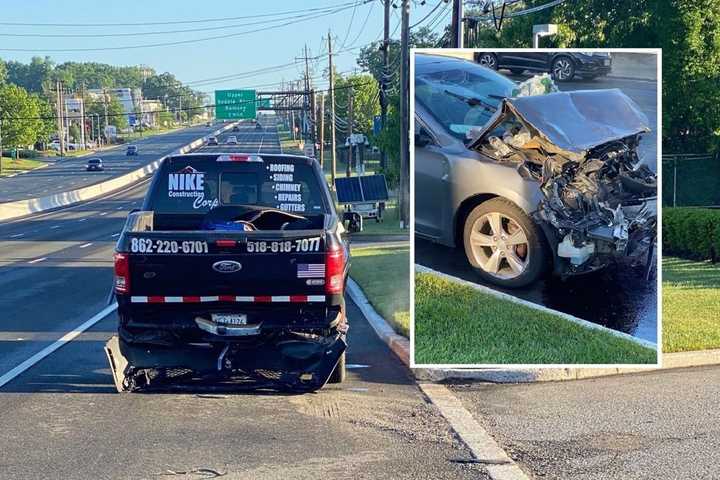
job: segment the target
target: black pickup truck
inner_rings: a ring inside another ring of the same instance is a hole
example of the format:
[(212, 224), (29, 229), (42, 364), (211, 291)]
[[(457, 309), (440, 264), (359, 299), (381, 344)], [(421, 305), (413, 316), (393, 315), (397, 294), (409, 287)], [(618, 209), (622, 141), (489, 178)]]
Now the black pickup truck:
[(176, 383), (243, 378), (249, 381), (295, 391), (311, 391), (344, 380), (347, 322), (343, 295), (349, 267), (349, 249), (341, 234), (344, 230), (318, 162), (302, 156), (199, 153), (166, 157), (155, 174), (141, 210), (131, 212), (116, 246), (114, 284), (119, 316), (118, 335), (111, 338), (105, 348), (118, 391), (131, 391)]

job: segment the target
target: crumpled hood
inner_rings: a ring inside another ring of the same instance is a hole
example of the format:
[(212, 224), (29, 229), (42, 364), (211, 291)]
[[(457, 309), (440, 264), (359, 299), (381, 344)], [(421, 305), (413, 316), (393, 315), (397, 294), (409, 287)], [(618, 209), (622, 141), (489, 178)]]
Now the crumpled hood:
[(648, 119), (635, 102), (618, 89), (607, 89), (552, 93), (544, 95), (529, 96), (503, 99), (497, 111), (472, 142), (469, 148), (475, 148), (482, 142), (486, 135), (504, 121), (508, 114), (512, 114), (529, 128), (536, 131), (541, 137), (560, 149), (583, 155), (592, 148), (608, 142), (650, 131)]

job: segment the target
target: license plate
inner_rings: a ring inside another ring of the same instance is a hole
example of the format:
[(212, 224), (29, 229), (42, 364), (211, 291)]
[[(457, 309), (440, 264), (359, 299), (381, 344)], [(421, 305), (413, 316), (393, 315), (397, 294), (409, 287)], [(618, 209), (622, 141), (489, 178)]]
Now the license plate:
[(229, 325), (247, 325), (247, 314), (231, 313), (227, 314), (212, 314), (212, 319), (216, 324)]

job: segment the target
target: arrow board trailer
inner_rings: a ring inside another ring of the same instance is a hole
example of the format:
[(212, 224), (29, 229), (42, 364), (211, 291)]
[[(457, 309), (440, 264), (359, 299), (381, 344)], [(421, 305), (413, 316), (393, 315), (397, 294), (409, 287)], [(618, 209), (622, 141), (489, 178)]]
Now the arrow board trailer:
[[(375, 219), (378, 223), (382, 221), (382, 213), (385, 208), (385, 204), (389, 197), (385, 176), (381, 174), (373, 175), (339, 178), (336, 179), (335, 184), (338, 199), (338, 203), (343, 204), (346, 213), (352, 213), (357, 214), (362, 218), (371, 219)], [(350, 216), (343, 216), (346, 219)]]

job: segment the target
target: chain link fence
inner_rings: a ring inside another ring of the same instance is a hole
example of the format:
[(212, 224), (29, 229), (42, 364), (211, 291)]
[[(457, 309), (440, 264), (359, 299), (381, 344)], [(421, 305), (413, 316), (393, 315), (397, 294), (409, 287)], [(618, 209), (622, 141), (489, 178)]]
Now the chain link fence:
[(667, 154), (662, 156), (662, 200), (663, 206), (711, 206), (720, 205), (720, 159), (717, 154)]

